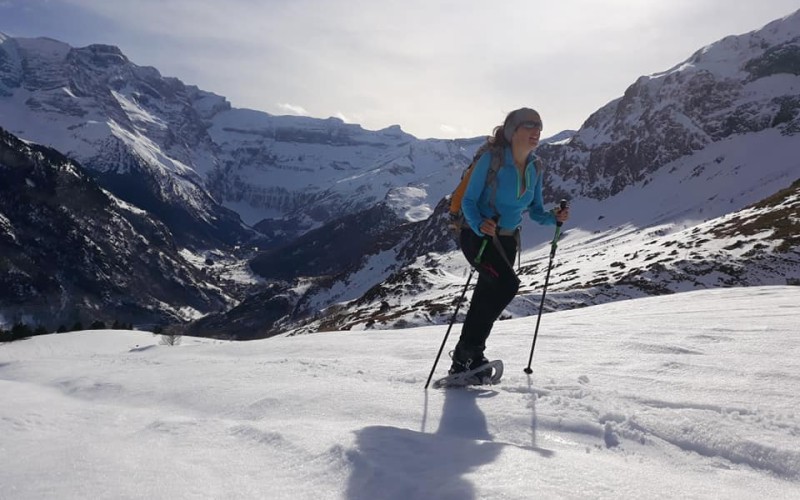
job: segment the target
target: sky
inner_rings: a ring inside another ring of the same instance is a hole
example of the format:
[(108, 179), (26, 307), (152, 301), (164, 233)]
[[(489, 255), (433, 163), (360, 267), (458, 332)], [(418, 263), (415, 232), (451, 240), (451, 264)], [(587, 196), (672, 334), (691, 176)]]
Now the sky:
[[(476, 389), (423, 389), (446, 327), (440, 326), (390, 331), (350, 331), (236, 342), (183, 337), (178, 345), (166, 345), (151, 333), (104, 330), (41, 336), (0, 345), (0, 430), (3, 457), (0, 479), (4, 499), (77, 498), (203, 498), (299, 500), (546, 499), (796, 499), (800, 477), (800, 431), (797, 383), (800, 373), (800, 288), (787, 286), (716, 289), (633, 300), (543, 315), (530, 375), (524, 375), (535, 317), (498, 322), (489, 340), (486, 353), (505, 362), (501, 383)], [(448, 365), (441, 360), (434, 377), (444, 377)]]
[(577, 129), (596, 110), (621, 95), (638, 77), (670, 69), (702, 47), (728, 35), (749, 32), (800, 9), (800, 0), (674, 0), (669, 2), (634, 0), (570, 0), (543, 2), (506, 0), (502, 3), (470, 0), (147, 0), (132, 2), (100, 0), (0, 0), (0, 31), (12, 36), (46, 36), (80, 47), (94, 43), (116, 45), (137, 65), (156, 67), (161, 73), (227, 97), (233, 106), (256, 109), (278, 115), (297, 114), (321, 118), (335, 116), (373, 131), (397, 124), (418, 138), (459, 138), (490, 134), (510, 110), (525, 106), (536, 108), (543, 116), (546, 137), (565, 129)]

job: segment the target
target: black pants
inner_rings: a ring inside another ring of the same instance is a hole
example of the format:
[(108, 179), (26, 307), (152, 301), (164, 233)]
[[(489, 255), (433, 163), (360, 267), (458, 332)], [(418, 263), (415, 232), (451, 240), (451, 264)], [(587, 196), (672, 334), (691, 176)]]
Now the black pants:
[(502, 258), (496, 245), (488, 238), (480, 262), (476, 264), (475, 260), (484, 239), (475, 234), (470, 228), (463, 228), (460, 240), (462, 251), (467, 259), (478, 270), (479, 276), (456, 350), (464, 353), (468, 353), (472, 359), (480, 359), (483, 355), (485, 344), (494, 323), (508, 304), (513, 300), (519, 288), (520, 283), (512, 267), (517, 251), (517, 236), (508, 235), (498, 236), (499, 241), (507, 257), (507, 261)]

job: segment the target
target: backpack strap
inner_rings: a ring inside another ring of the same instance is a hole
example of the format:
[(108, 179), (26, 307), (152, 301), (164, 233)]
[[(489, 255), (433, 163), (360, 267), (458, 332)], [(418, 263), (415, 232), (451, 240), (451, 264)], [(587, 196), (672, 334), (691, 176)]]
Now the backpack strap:
[(539, 157), (532, 152), (530, 155), (529, 160), (530, 163), (533, 163), (536, 173), (535, 177), (536, 181), (533, 183), (534, 187), (537, 181), (541, 178), (543, 178), (544, 166)]
[(504, 150), (500, 148), (490, 148), (491, 157), (490, 166), (487, 175), (485, 186), (491, 189), (489, 200), (489, 205), (493, 212), (499, 215), (496, 206), (496, 199), (498, 186), (497, 177), (499, 170), (502, 165), (503, 161)]
[[(489, 205), (491, 209), (496, 215), (495, 220), (500, 216), (496, 208), (496, 199), (498, 187), (497, 177), (499, 170), (503, 164), (504, 156), (504, 148), (492, 148), (491, 151), (492, 156), (489, 170), (488, 172), (485, 187), (491, 189), (489, 200)], [(514, 267), (510, 261), (496, 233), (491, 237), (493, 245), (502, 259), (514, 273)], [(519, 239), (519, 229), (515, 233), (516, 238)]]
[[(492, 181), (492, 193), (490, 197), (490, 205), (493, 211), (497, 214), (495, 203), (497, 188), (496, 176), (502, 163), (502, 151), (498, 152), (492, 151), (493, 157), (489, 172), (487, 175), (487, 185)], [(533, 163), (535, 170), (535, 180), (532, 185), (535, 186), (538, 181), (543, 175), (543, 170), (537, 156), (532, 151), (528, 159), (528, 163)], [(510, 261), (496, 234), (492, 238), (492, 242), (501, 257), (513, 272), (515, 267)], [(520, 229), (519, 227), (514, 231), (518, 261), (518, 266), (521, 270), (521, 244)], [(526, 186), (526, 189), (531, 189), (533, 186)]]

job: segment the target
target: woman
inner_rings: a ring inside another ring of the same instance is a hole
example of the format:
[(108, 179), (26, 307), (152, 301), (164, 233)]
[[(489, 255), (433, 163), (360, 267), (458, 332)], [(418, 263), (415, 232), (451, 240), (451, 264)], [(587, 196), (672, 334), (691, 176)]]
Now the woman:
[[(568, 220), (569, 209), (545, 211), (543, 205), (541, 168), (533, 152), (538, 145), (543, 126), (540, 115), (534, 109), (522, 108), (509, 113), (502, 126), (495, 128), (493, 137), (489, 138), (490, 149), (481, 156), (476, 163), (462, 201), (462, 209), (467, 227), (461, 231), (460, 242), (465, 256), (478, 270), (479, 276), (457, 346), (452, 355), (451, 374), (473, 369), (487, 362), (484, 356), (485, 343), (494, 323), (519, 290), (519, 281), (513, 269), (513, 263), (517, 252), (523, 212), (527, 211), (530, 218), (543, 225), (552, 225)], [(486, 183), (492, 161), (492, 155), (498, 155), (499, 167), (491, 184)], [(490, 372), (478, 374), (478, 381), (490, 375)]]

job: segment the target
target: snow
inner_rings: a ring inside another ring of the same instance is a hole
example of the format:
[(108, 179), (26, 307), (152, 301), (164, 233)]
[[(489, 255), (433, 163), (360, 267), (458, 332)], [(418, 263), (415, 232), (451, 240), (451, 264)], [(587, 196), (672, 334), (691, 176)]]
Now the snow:
[(139, 124), (152, 124), (157, 128), (166, 130), (169, 126), (165, 121), (142, 108), (127, 96), (119, 92), (112, 90), (111, 93), (132, 122)]
[(357, 271), (351, 274), (343, 281), (338, 281), (328, 288), (324, 288), (314, 295), (308, 298), (309, 310), (322, 310), (332, 305), (339, 304), (352, 300), (358, 299), (377, 283), (384, 281), (397, 266), (397, 249), (391, 249), (371, 255), (365, 258), (363, 263)]
[(104, 194), (115, 203), (118, 207), (122, 209), (138, 215), (146, 215), (148, 212), (137, 207), (117, 197), (112, 193), (104, 189), (103, 190)]
[[(43, 336), (0, 345), (0, 436), (4, 465), (0, 470), (3, 498), (270, 498), (274, 499), (561, 498), (797, 498), (800, 475), (800, 397), (795, 390), (800, 376), (800, 287), (766, 287), (710, 290), (628, 301), (543, 315), (531, 377), (523, 374), (536, 317), (498, 322), (486, 353), (505, 360), (506, 374), (500, 385), (478, 389), (422, 390), (445, 330), (442, 326), (392, 331), (336, 332), (236, 343), (184, 337), (178, 346), (166, 346), (150, 333), (105, 330)], [(441, 360), (436, 376), (444, 376), (448, 362)], [(451, 349), (459, 330), (456, 326), (447, 347)]]
[[(238, 258), (234, 256), (215, 249), (207, 249), (203, 251), (195, 252), (186, 248), (180, 248), (179, 253), (183, 259), (196, 268), (206, 272), (216, 274), (219, 279), (241, 284), (258, 284), (263, 283), (266, 281), (254, 273), (250, 268), (247, 260)], [(210, 259), (211, 262), (206, 262)]]
[(8, 218), (0, 211), (0, 230), (7, 235), (15, 242), (18, 240), (14, 232), (13, 226)]
[(416, 222), (424, 220), (432, 215), (433, 210), (427, 203), (427, 192), (423, 189), (416, 187), (398, 187), (389, 189), (385, 198), (388, 206), (392, 210), (399, 216), (409, 221)]

